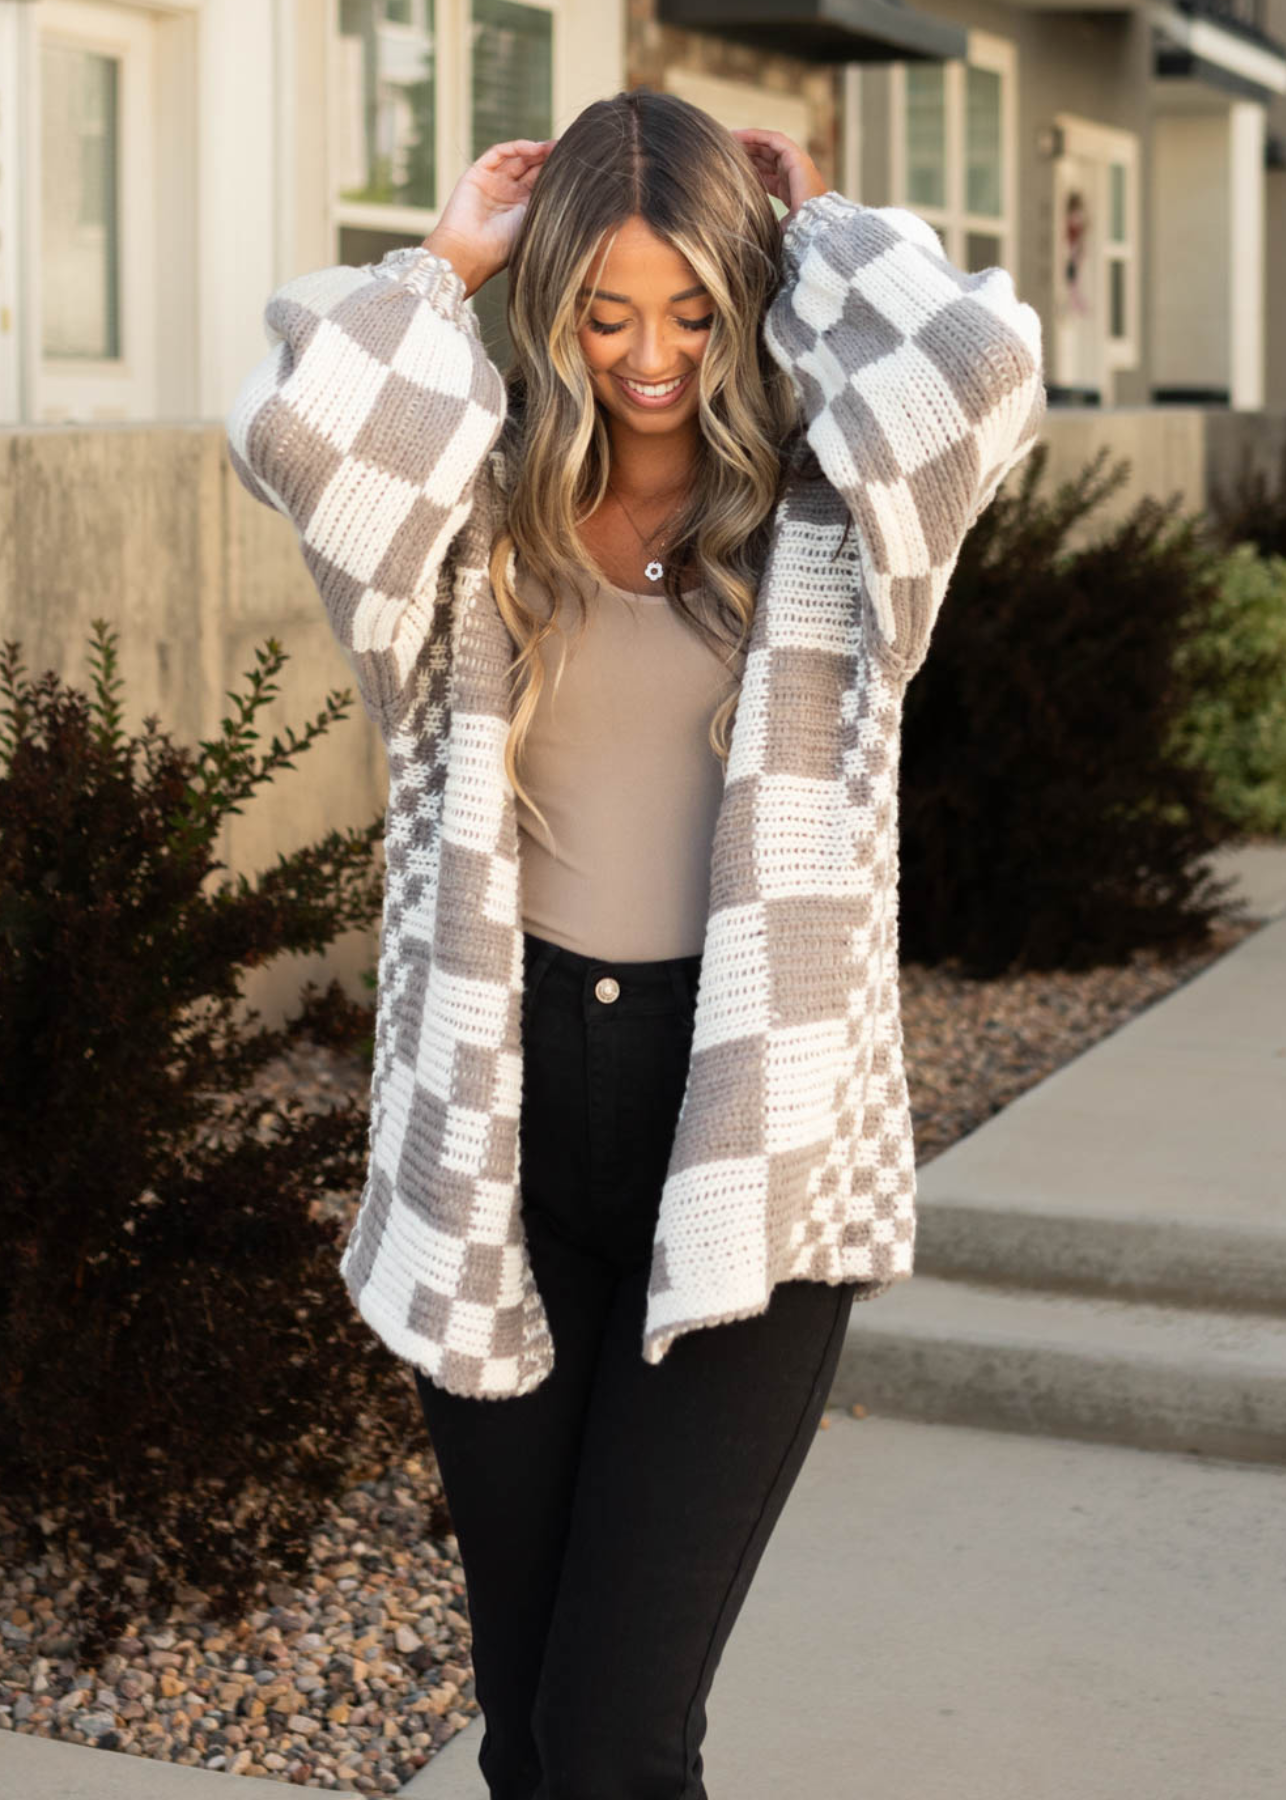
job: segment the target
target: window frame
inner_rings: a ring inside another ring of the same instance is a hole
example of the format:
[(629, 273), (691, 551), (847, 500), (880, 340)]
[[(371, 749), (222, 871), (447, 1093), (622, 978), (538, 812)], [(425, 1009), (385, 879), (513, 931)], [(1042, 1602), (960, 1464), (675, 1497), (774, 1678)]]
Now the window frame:
[[(893, 204), (910, 208), (940, 231), (949, 260), (965, 267), (968, 236), (982, 235), (999, 240), (999, 265), (1011, 270), (1016, 266), (1018, 249), (1017, 164), (1017, 48), (1011, 41), (970, 28), (965, 58), (944, 62), (945, 205), (939, 207), (912, 203), (908, 198), (907, 115), (906, 62), (890, 63), (890, 172)], [(999, 75), (1001, 92), (1001, 214), (994, 216), (971, 213), (966, 209), (967, 159), (967, 67), (971, 66)]]

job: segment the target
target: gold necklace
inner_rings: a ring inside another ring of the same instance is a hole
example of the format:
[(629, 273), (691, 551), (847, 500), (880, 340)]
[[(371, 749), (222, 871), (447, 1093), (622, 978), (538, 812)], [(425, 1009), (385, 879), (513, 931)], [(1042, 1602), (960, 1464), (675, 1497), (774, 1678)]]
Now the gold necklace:
[[(607, 486), (639, 538), (641, 547), (646, 548), (658, 535), (657, 530), (645, 538), (623, 501), (609, 481)], [(650, 581), (660, 581), (665, 573), (665, 567), (659, 557), (654, 557), (645, 564), (644, 574)], [(662, 524), (667, 526), (680, 509), (676, 509)], [(657, 545), (658, 549), (664, 549), (666, 540), (662, 537)]]

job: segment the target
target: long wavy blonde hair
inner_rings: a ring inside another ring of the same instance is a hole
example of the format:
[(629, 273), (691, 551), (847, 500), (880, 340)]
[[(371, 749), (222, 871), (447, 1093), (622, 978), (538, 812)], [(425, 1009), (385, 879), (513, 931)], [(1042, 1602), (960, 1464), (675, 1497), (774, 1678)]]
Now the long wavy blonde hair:
[[(578, 299), (605, 236), (636, 214), (687, 260), (714, 300), (715, 317), (697, 375), (702, 447), (690, 496), (669, 535), (664, 591), (669, 604), (730, 662), (748, 639), (773, 513), (801, 445), (797, 406), (788, 377), (769, 356), (761, 334), (763, 316), (781, 281), (780, 225), (753, 165), (734, 136), (703, 110), (676, 96), (640, 88), (588, 105), (557, 140), (535, 182), (509, 261), (507, 322), (514, 355), (505, 376), (509, 407), (499, 443), (507, 495), (506, 515), (492, 545), (489, 573), (497, 604), (518, 650), (511, 668), (515, 695), (504, 763), (516, 791), (548, 830), (548, 823), (518, 777), (520, 756), (545, 678), (539, 644), (558, 624), (564, 589), (573, 588), (585, 624), (590, 586), (607, 579), (578, 529), (602, 502), (611, 472), (610, 437), (577, 336), (591, 301)], [(712, 715), (708, 742), (726, 763), (738, 695), (736, 686)], [(550, 611), (542, 617), (525, 605), (514, 583), (516, 557), (549, 594)], [(704, 598), (697, 608), (680, 592), (680, 573), (697, 573)]]

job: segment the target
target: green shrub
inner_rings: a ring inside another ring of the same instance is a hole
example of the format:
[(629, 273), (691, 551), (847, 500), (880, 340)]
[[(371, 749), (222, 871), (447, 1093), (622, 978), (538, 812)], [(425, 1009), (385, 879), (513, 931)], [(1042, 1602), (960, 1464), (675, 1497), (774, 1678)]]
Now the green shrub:
[(929, 963), (955, 957), (965, 973), (987, 977), (1010, 969), (1081, 968), (1124, 960), (1140, 945), (1182, 946), (1205, 939), (1215, 918), (1239, 911), (1202, 859), (1228, 835), (1205, 770), (1182, 762), (1170, 747), (1176, 721), (1187, 713), (1195, 674), (1180, 652), (1213, 603), (1219, 569), (1197, 520), (1175, 521), (1173, 506), (1145, 500), (1097, 541), (1073, 552), (1066, 548), (1067, 533), (1127, 477), (1128, 464), (1106, 471), (1103, 453), (1049, 499), (1035, 492), (1048, 455), (1041, 445), (1029, 460), (1016, 490), (1003, 492), (969, 535), (935, 630), (932, 652), (907, 689), (901, 772), (900, 916), (902, 954)]
[(0, 1267), (0, 1480), (39, 1552), (49, 1543), (93, 1566), (78, 1599), (78, 1655), (95, 1655), (135, 1609), (166, 1605), (183, 1579), (230, 1612), (267, 1570), (298, 1571), (325, 1502), (349, 1481), (364, 1419), (397, 1411), (412, 1430), (416, 1400), (404, 1373), (355, 1313), (337, 1271), (338, 1221), (323, 1216), (319, 1198), (361, 1185), (368, 1118), (357, 1102), (308, 1115), (294, 1096), (270, 1106), (247, 1090), (257, 1071), (315, 1026), (343, 1034), (364, 1023), (342, 994), (308, 991), (301, 1014), (274, 1031), (237, 1016), (243, 971), (285, 952), (316, 952), (379, 915), (383, 877), (373, 858), (385, 821), (329, 834), (257, 877), (205, 887), (224, 820), (345, 713), (351, 698), (335, 694), (309, 729), (257, 757), (252, 715), (272, 697), (283, 654), (271, 638), (221, 734), (194, 753), (173, 744), (150, 716), (140, 737), (121, 734), (114, 637), (94, 621), (94, 697), (65, 686), (53, 671), (29, 683), (11, 641), (0, 662), (0, 1120), (0, 1225), (6, 1252)]
[(1188, 711), (1178, 722), (1173, 741), (1174, 753), (1182, 760), (1209, 773), (1215, 803), (1232, 830), (1252, 834), (1286, 835), (1286, 556), (1260, 557), (1251, 543), (1241, 544), (1226, 558), (1201, 631), (1178, 650), (1178, 661), (1195, 693)]

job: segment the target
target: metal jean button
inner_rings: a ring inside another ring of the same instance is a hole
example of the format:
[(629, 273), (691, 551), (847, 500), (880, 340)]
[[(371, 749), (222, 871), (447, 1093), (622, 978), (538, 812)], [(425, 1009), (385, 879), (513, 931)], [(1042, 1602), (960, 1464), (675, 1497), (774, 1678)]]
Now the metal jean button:
[(613, 978), (605, 975), (596, 982), (595, 992), (598, 999), (603, 1002), (608, 1003), (613, 1002), (618, 998), (620, 991), (619, 983)]

